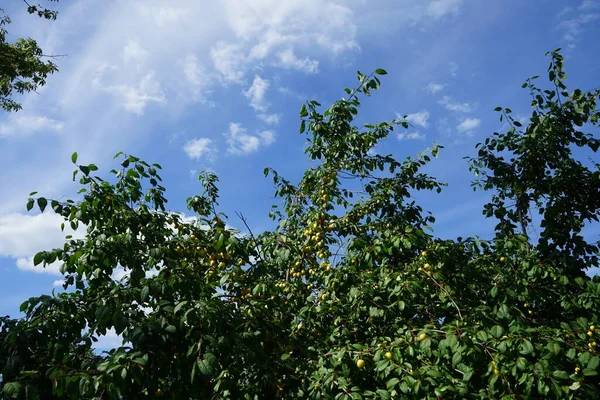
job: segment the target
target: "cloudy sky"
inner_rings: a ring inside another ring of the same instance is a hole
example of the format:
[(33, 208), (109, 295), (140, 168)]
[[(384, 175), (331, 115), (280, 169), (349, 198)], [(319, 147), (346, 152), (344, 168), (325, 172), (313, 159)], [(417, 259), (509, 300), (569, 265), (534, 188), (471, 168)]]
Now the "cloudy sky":
[[(381, 121), (408, 114), (413, 127), (390, 138), (381, 149), (402, 158), (417, 154), (436, 141), (446, 147), (427, 170), (450, 186), (440, 195), (419, 195), (422, 205), (437, 217), (436, 234), (446, 238), (473, 236), (492, 237), (493, 222), (481, 218), (481, 207), (489, 194), (470, 190), (471, 175), (462, 157), (475, 154), (473, 146), (495, 130), (506, 129), (492, 110), (498, 105), (509, 107), (522, 119), (530, 114), (528, 93), (519, 86), (528, 76), (545, 74), (548, 60), (543, 53), (562, 46), (571, 88), (589, 89), (600, 85), (600, 2), (596, 0), (300, 0), (180, 0), (176, 1), (134, 0), (60, 1), (58, 21), (50, 22), (28, 15), (20, 0), (3, 6), (14, 22), (8, 27), (11, 39), (26, 35), (37, 39), (46, 53), (66, 55), (57, 60), (60, 70), (39, 93), (22, 97), (23, 111), (0, 115), (0, 315), (17, 313), (18, 305), (29, 296), (51, 291), (60, 280), (56, 267), (42, 270), (31, 265), (35, 252), (61, 245), (60, 218), (48, 213), (41, 215), (24, 211), (28, 194), (34, 190), (47, 197), (74, 198), (77, 188), (71, 179), (70, 153), (78, 151), (80, 163), (95, 163), (105, 172), (116, 166), (111, 157), (120, 150), (162, 165), (172, 211), (185, 211), (185, 199), (202, 191), (196, 174), (207, 167), (219, 174), (223, 210), (231, 216), (229, 225), (240, 226), (233, 211), (242, 212), (257, 231), (270, 227), (267, 212), (274, 201), (272, 183), (262, 175), (263, 167), (272, 167), (293, 180), (309, 165), (303, 152), (305, 138), (298, 133), (300, 105), (311, 98), (325, 105), (343, 95), (343, 88), (355, 86), (357, 70), (387, 69), (381, 91), (364, 103), (359, 122)], [(600, 230), (597, 225), (586, 229), (588, 238), (597, 240)]]

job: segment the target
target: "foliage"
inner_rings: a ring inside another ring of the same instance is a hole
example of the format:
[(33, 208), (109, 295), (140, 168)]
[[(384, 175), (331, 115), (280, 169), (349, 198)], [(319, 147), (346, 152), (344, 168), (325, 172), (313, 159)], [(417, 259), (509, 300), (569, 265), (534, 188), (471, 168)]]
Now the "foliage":
[[(17, 111), (22, 108), (21, 104), (11, 98), (15, 93), (20, 94), (35, 91), (46, 84), (47, 77), (59, 70), (52, 61), (44, 59), (56, 57), (45, 55), (34, 39), (28, 38), (18, 38), (14, 44), (7, 41), (7, 32), (6, 27), (11, 21), (10, 17), (0, 7), (0, 107), (7, 111)], [(57, 12), (38, 5), (31, 5), (26, 2), (28, 14), (37, 14), (41, 19), (56, 20)]]
[[(295, 185), (268, 168), (282, 203), (270, 212), (277, 228), (258, 234), (243, 234), (225, 226), (226, 216), (218, 212), (217, 176), (202, 173), (203, 194), (188, 198), (188, 208), (198, 216), (192, 220), (166, 210), (165, 191), (158, 172), (161, 167), (121, 153), (121, 168), (111, 171), (114, 181), (99, 178), (96, 165), (76, 165), (84, 197), (79, 202), (30, 198), (27, 208), (51, 209), (73, 228), (86, 228), (85, 239), (67, 238), (64, 247), (37, 253), (35, 264), (61, 263), (68, 293), (32, 298), (22, 304), (23, 319), (0, 319), (0, 365), (2, 398), (83, 399), (153, 398), (234, 399), (302, 398), (326, 399), (457, 398), (539, 398), (590, 399), (600, 397), (600, 350), (597, 343), (600, 303), (600, 278), (585, 276), (585, 269), (597, 264), (598, 245), (586, 243), (573, 216), (597, 221), (600, 176), (575, 160), (569, 150), (571, 143), (597, 149), (597, 140), (574, 127), (598, 124), (597, 92), (566, 91), (560, 53), (551, 52), (550, 80), (560, 92), (543, 91), (526, 82), (536, 101), (529, 125), (523, 131), (507, 109), (499, 109), (512, 125), (507, 134), (495, 134), (483, 144), (470, 166), (481, 176), (483, 188), (496, 191), (484, 214), (500, 220), (494, 240), (467, 239), (441, 240), (427, 232), (435, 219), (410, 199), (416, 190), (442, 190), (444, 184), (420, 171), (443, 146), (436, 145), (415, 157), (401, 161), (369, 151), (396, 128), (409, 126), (405, 119), (354, 127), (361, 99), (379, 88), (381, 69), (368, 76), (358, 73), (360, 85), (323, 112), (319, 103), (311, 100), (301, 108), (301, 133), (308, 134), (307, 156), (319, 162)], [(526, 213), (534, 203), (543, 217), (541, 238), (537, 244), (517, 228), (532, 224)], [(91, 352), (92, 343), (111, 329), (123, 337), (123, 345), (99, 354)], [(122, 280), (112, 278), (120, 265), (130, 274)], [(512, 207), (506, 201), (515, 198), (521, 202)], [(578, 192), (568, 180), (577, 178)], [(499, 153), (510, 152), (510, 163)]]

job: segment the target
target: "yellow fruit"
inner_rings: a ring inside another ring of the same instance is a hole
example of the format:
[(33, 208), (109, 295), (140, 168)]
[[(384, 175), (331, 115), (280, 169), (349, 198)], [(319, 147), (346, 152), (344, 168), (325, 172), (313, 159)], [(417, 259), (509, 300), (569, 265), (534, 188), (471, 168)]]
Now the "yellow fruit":
[(329, 264), (326, 268), (327, 273), (328, 272), (331, 271), (331, 267)]
[(297, 326), (297, 329), (301, 329), (303, 326), (302, 322), (301, 324), (300, 322)]
[(391, 360), (393, 355), (392, 354), (391, 352), (386, 352), (384, 356), (386, 359)]
[(323, 301), (327, 299), (327, 295), (325, 294), (324, 293), (321, 297), (321, 301), (322, 299)]
[(575, 373), (577, 374), (582, 370), (578, 367), (575, 368)]
[(594, 327), (593, 325), (589, 327), (589, 329), (590, 331), (594, 331), (595, 329), (595, 325)]
[(506, 258), (504, 257), (500, 257), (500, 262), (505, 262)]
[(424, 264), (423, 268), (427, 270), (427, 269), (431, 268), (430, 264), (426, 263), (427, 264)]
[(500, 373), (501, 372), (497, 369), (494, 369), (493, 371), (494, 375), (499, 375)]
[(426, 253), (428, 252), (424, 251), (420, 254), (424, 257), (428, 254)]
[(528, 312), (531, 316), (533, 314), (533, 310), (529, 310)]
[(364, 360), (360, 359), (359, 359), (356, 364), (359, 369), (362, 369), (363, 368), (365, 364)]
[(587, 335), (591, 337), (592, 335), (593, 337), (593, 332), (591, 331), (589, 331), (588, 330)]
[(425, 339), (427, 336), (425, 333), (421, 333), (419, 336), (419, 340), (421, 341)]

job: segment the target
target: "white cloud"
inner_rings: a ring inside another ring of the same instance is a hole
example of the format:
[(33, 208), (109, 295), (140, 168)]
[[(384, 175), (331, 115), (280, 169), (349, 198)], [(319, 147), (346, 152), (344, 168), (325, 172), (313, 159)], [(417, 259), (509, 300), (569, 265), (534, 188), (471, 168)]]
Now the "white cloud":
[(403, 133), (405, 132), (398, 133), (397, 138), (399, 140), (421, 140), (425, 138), (425, 135), (422, 134), (417, 131), (409, 133)]
[(248, 90), (243, 92), (244, 95), (249, 101), (250, 106), (256, 111), (260, 111), (264, 112), (267, 110), (268, 106), (265, 99), (265, 94), (269, 87), (269, 81), (261, 78), (260, 76), (256, 75), (252, 84)]
[(459, 67), (459, 65), (455, 62), (451, 62), (448, 62), (449, 70), (451, 76), (455, 77), (457, 74)]
[(66, 280), (58, 279), (60, 280), (55, 280), (53, 283), (53, 287), (59, 287), (63, 285), (64, 285), (65, 281)]
[(600, 8), (600, 1), (594, 0), (583, 0), (583, 2), (577, 7), (579, 11), (580, 10), (590, 10), (596, 8)]
[(167, 27), (169, 24), (177, 28), (176, 23), (180, 23), (186, 19), (192, 10), (185, 8), (165, 7), (159, 6), (157, 7), (153, 6), (143, 5), (138, 8), (139, 13), (152, 20), (159, 27)]
[(24, 115), (20, 113), (16, 113), (9, 116), (5, 122), (0, 123), (0, 137), (22, 136), (35, 133), (42, 133), (46, 132), (57, 133), (62, 132), (64, 128), (64, 123), (54, 119), (43, 116), (35, 115)]
[(426, 14), (436, 20), (450, 14), (454, 14), (455, 15), (459, 13), (460, 7), (462, 0), (434, 0), (429, 3), (427, 7)]
[(203, 66), (195, 55), (191, 54), (179, 62), (182, 69), (186, 84), (191, 90), (193, 100), (203, 103), (207, 103), (208, 102), (206, 97), (212, 93), (208, 88), (210, 81), (210, 77)]
[(444, 96), (439, 102), (439, 104), (441, 104), (445, 106), (445, 108), (451, 111), (467, 113), (472, 111), (472, 106), (468, 103), (462, 103), (454, 102), (451, 97), (448, 96)]
[(220, 42), (210, 49), (210, 55), (214, 68), (218, 72), (225, 83), (241, 83), (242, 79), (244, 76), (247, 62), (241, 46), (236, 44), (229, 44), (224, 42)]
[(275, 48), (308, 43), (307, 47), (320, 48), (335, 54), (358, 48), (355, 38), (357, 29), (354, 23), (354, 14), (348, 7), (331, 0), (305, 0), (301, 2), (293, 1), (267, 0), (254, 1), (238, 0), (224, 0), (227, 22), (239, 40), (255, 42), (254, 49), (251, 54), (253, 58), (262, 59), (268, 56)]
[(25, 271), (29, 271), (39, 273), (46, 273), (54, 275), (61, 275), (60, 268), (63, 262), (55, 261), (54, 263), (43, 266), (43, 263), (35, 266), (33, 260), (33, 256), (29, 257), (21, 258), (16, 259), (16, 264), (18, 268)]
[(584, 26), (599, 19), (600, 19), (600, 13), (589, 13), (585, 14), (582, 14), (573, 18), (563, 21), (559, 23), (558, 28), (564, 30), (563, 39), (571, 48), (575, 47), (575, 43), (579, 38), (585, 29)]
[(211, 139), (207, 138), (197, 138), (189, 141), (184, 145), (183, 150), (187, 154), (189, 158), (198, 160), (203, 157), (209, 160), (213, 160), (216, 155), (216, 150)]
[(288, 48), (278, 54), (279, 60), (282, 67), (299, 70), (309, 74), (313, 74), (318, 72), (319, 62), (311, 59), (307, 57), (300, 59), (294, 54), (293, 50)]
[(83, 238), (84, 227), (75, 232), (66, 224), (64, 233), (60, 230), (60, 226), (64, 219), (51, 211), (35, 215), (29, 215), (16, 213), (0, 215), (0, 256), (16, 259), (17, 267), (24, 270), (54, 274), (60, 274), (59, 270), (61, 263), (57, 261), (45, 267), (41, 265), (33, 266), (33, 257), (38, 252), (63, 247), (65, 240), (65, 236), (70, 234), (77, 238)]
[(228, 132), (224, 134), (227, 140), (228, 146), (227, 152), (236, 155), (249, 154), (257, 151), (261, 145), (267, 146), (274, 143), (276, 137), (274, 132), (270, 131), (265, 131), (261, 132), (256, 136), (248, 134), (245, 128), (242, 128), (241, 124), (237, 123), (230, 123)]
[(408, 114), (406, 118), (406, 119), (409, 123), (423, 127), (427, 127), (428, 126), (428, 122), (430, 115), (428, 111), (427, 110), (423, 110), (421, 111), (416, 113)]
[(279, 114), (266, 114), (260, 113), (262, 114), (258, 114), (258, 118), (265, 122), (266, 123), (271, 125), (274, 124), (278, 124), (280, 120), (281, 115)]
[(135, 40), (129, 39), (123, 50), (123, 57), (124, 65), (126, 66), (133, 62), (138, 69), (141, 68), (141, 64), (143, 64), (145, 60), (148, 55), (148, 52), (140, 46), (140, 44)]
[(434, 94), (443, 90), (446, 85), (447, 84), (443, 84), (432, 82), (431, 82), (425, 87), (425, 91), (426, 90), (432, 94)]
[(481, 124), (481, 120), (477, 118), (468, 118), (464, 119), (458, 124), (456, 128), (458, 132), (462, 133), (471, 134), (472, 131), (478, 128)]
[(65, 236), (69, 234), (76, 235), (67, 224), (65, 227), (65, 232), (61, 232), (60, 226), (64, 219), (51, 211), (40, 214), (34, 215), (15, 213), (0, 215), (0, 256), (5, 256), (15, 258), (24, 258), (32, 256), (37, 252), (63, 246)]
[(105, 88), (106, 91), (113, 93), (120, 97), (124, 109), (138, 115), (143, 115), (145, 108), (149, 102), (155, 102), (161, 104), (165, 103), (166, 99), (160, 84), (156, 78), (154, 71), (150, 71), (146, 75), (142, 77), (137, 87), (122, 84), (120, 85), (112, 85)]
[(259, 135), (262, 139), (263, 145), (268, 146), (272, 144), (276, 141), (276, 134), (274, 131), (268, 130), (266, 131), (259, 132)]

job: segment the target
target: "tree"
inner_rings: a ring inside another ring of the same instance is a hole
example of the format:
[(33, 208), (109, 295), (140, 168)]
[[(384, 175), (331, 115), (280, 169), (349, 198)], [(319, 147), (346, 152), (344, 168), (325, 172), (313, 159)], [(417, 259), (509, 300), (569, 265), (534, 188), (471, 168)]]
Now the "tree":
[[(7, 111), (19, 111), (23, 106), (12, 98), (15, 93), (22, 94), (35, 91), (46, 84), (47, 77), (58, 70), (57, 66), (51, 61), (45, 59), (57, 57), (45, 55), (34, 39), (28, 38), (19, 38), (14, 44), (7, 41), (7, 32), (6, 27), (11, 21), (10, 17), (0, 7), (0, 107)], [(56, 20), (57, 12), (41, 6), (31, 5), (24, 1), (27, 6), (27, 12), (49, 20)]]
[[(435, 219), (410, 198), (417, 190), (441, 190), (446, 185), (419, 170), (443, 147), (436, 145), (415, 157), (399, 162), (392, 156), (368, 152), (396, 128), (409, 126), (405, 119), (354, 127), (361, 100), (379, 88), (382, 69), (368, 76), (358, 73), (359, 86), (321, 113), (321, 104), (313, 100), (302, 106), (300, 132), (308, 134), (307, 156), (320, 162), (295, 185), (267, 167), (282, 203), (269, 214), (278, 227), (259, 234), (226, 228), (226, 216), (218, 211), (218, 178), (210, 173), (201, 173), (204, 194), (188, 198), (187, 206), (197, 216), (191, 220), (167, 210), (165, 192), (158, 172), (162, 167), (121, 153), (121, 168), (111, 170), (115, 182), (94, 175), (97, 166), (76, 164), (84, 198), (61, 202), (31, 195), (26, 208), (53, 209), (74, 229), (86, 227), (85, 239), (68, 238), (63, 248), (37, 253), (35, 264), (61, 263), (68, 293), (30, 298), (22, 304), (23, 319), (0, 319), (0, 386), (3, 398), (161, 398), (226, 399), (300, 398), (346, 399), (435, 398), (600, 398), (598, 332), (600, 301), (600, 279), (582, 273), (597, 262), (598, 245), (587, 243), (577, 232), (572, 215), (595, 220), (600, 182), (597, 173), (576, 162), (568, 149), (572, 144), (597, 148), (597, 140), (574, 127), (598, 124), (597, 92), (566, 91), (560, 53), (551, 52), (550, 81), (562, 90), (554, 94), (528, 86), (536, 100), (529, 126), (521, 132), (507, 109), (499, 109), (513, 125), (507, 134), (495, 134), (482, 145), (471, 166), (481, 177), (484, 188), (497, 191), (484, 213), (500, 220), (494, 240), (466, 239), (442, 240), (427, 232)], [(91, 351), (91, 344), (110, 329), (123, 337), (123, 345), (97, 355)], [(527, 236), (529, 203), (538, 204), (544, 230), (537, 244)], [(581, 194), (574, 193), (566, 177), (586, 178)], [(130, 272), (122, 281), (111, 278), (118, 265)], [(512, 207), (505, 200), (519, 198), (524, 192), (529, 197)], [(500, 157), (506, 149), (512, 154), (510, 163)], [(563, 196), (581, 196), (568, 201)]]

